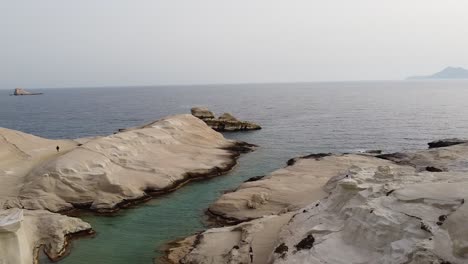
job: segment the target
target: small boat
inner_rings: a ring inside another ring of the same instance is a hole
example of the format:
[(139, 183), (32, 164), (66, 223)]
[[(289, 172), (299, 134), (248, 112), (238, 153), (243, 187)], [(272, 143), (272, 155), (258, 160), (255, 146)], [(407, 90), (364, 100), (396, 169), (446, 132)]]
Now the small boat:
[(16, 232), (21, 226), (24, 217), (22, 209), (14, 209), (11, 214), (1, 217), (0, 218), (0, 233)]

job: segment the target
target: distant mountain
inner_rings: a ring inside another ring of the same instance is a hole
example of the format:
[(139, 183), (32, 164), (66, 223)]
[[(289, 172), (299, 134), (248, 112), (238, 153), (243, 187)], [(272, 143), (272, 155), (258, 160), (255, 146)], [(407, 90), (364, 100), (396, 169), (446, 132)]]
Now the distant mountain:
[(468, 79), (468, 70), (460, 67), (447, 67), (441, 71), (431, 75), (425, 76), (415, 76), (407, 78), (409, 80), (433, 79)]

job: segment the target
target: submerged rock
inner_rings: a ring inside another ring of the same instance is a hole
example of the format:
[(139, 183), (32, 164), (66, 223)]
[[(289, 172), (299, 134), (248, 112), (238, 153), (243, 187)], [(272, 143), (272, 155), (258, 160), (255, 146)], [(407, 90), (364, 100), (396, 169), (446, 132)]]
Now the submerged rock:
[(436, 148), (446, 147), (449, 146), (461, 144), (468, 143), (468, 140), (464, 140), (456, 138), (452, 138), (450, 139), (445, 139), (434, 141), (428, 143), (429, 149)]
[(192, 115), (202, 120), (209, 126), (215, 130), (220, 132), (227, 131), (236, 131), (257, 130), (262, 128), (253, 122), (243, 121), (239, 120), (229, 113), (225, 113), (216, 119), (212, 111), (205, 107), (195, 107), (191, 109)]

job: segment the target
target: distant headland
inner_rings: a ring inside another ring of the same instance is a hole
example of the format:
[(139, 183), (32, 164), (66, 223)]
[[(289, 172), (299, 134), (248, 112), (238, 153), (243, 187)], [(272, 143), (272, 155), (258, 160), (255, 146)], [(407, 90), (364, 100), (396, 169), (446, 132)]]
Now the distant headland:
[(441, 71), (433, 74), (432, 75), (422, 76), (416, 76), (408, 77), (407, 80), (416, 80), (437, 79), (468, 79), (468, 70), (461, 67), (447, 67)]
[(41, 95), (44, 93), (35, 93), (29, 92), (21, 88), (17, 88), (15, 89), (13, 94), (9, 94), (12, 95), (16, 96), (29, 95)]

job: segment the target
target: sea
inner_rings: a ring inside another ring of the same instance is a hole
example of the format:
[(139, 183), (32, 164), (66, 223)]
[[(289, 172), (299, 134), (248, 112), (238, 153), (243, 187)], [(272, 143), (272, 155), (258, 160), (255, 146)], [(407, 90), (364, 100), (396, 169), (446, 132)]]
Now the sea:
[[(173, 86), (40, 89), (30, 91), (45, 93), (37, 96), (9, 96), (10, 90), (0, 90), (0, 126), (21, 131), (48, 138), (75, 138), (111, 134), (122, 128), (140, 125), (170, 115), (189, 113), (192, 106), (207, 106), (218, 115), (228, 112), (241, 119), (253, 121), (261, 125), (264, 129), (250, 132), (224, 133), (224, 137), (246, 141), (260, 146), (256, 151), (241, 156), (236, 167), (228, 174), (207, 180), (193, 182), (172, 193), (158, 197), (146, 203), (123, 210), (112, 216), (98, 216), (91, 213), (83, 213), (80, 217), (92, 224), (97, 236), (73, 240), (71, 253), (57, 263), (70, 264), (101, 264), (158, 263), (167, 243), (203, 230), (212, 224), (205, 215), (205, 209), (225, 192), (233, 189), (250, 177), (264, 175), (284, 166), (289, 158), (314, 153), (351, 153), (374, 149), (389, 152), (424, 149), (429, 141), (444, 138), (468, 138), (468, 81), (380, 81), (358, 82), (300, 83)], [(50, 263), (42, 253), (40, 263)]]

